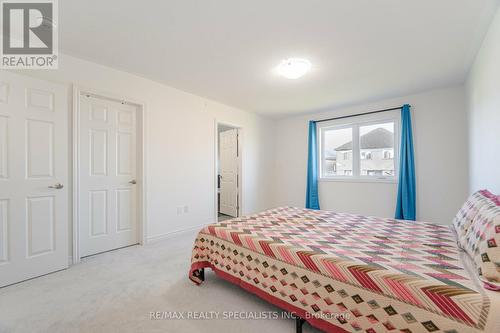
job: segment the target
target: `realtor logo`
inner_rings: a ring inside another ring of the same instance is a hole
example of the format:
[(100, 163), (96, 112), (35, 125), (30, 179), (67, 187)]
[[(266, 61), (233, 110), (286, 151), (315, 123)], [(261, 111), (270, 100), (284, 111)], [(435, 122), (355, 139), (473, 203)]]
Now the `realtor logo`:
[(57, 0), (41, 0), (30, 2), (29, 1), (1, 0), (2, 33), (1, 52), (1, 60), (0, 67), (8, 69), (56, 69), (58, 64), (58, 40), (57, 27), (55, 20), (57, 17)]

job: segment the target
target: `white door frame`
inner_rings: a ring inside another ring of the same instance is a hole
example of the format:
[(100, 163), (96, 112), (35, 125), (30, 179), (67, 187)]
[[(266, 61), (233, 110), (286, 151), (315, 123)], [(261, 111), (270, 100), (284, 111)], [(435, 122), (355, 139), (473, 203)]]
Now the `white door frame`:
[(234, 128), (238, 130), (238, 138), (237, 142), (238, 146), (238, 189), (238, 206), (237, 213), (238, 217), (242, 216), (243, 208), (243, 201), (242, 190), (243, 186), (242, 175), (242, 169), (243, 133), (243, 128), (239, 125), (215, 119), (214, 126), (214, 145), (215, 149), (214, 162), (214, 221), (215, 224), (218, 220), (218, 172), (219, 136), (218, 129), (219, 125), (228, 126)]
[(112, 101), (126, 103), (137, 107), (137, 165), (137, 183), (138, 203), (137, 207), (138, 223), (138, 238), (141, 245), (146, 244), (147, 226), (147, 215), (146, 210), (147, 204), (146, 187), (147, 183), (146, 170), (146, 157), (147, 153), (146, 136), (147, 121), (146, 114), (146, 107), (144, 102), (121, 96), (111, 93), (101, 92), (91, 88), (86, 88), (81, 86), (73, 85), (73, 102), (72, 125), (73, 150), (72, 153), (72, 169), (73, 191), (72, 189), (73, 244), (72, 248), (73, 252), (72, 261), (74, 265), (80, 262), (80, 236), (79, 205), (79, 179), (80, 147), (79, 133), (80, 125), (79, 121), (80, 109), (80, 95), (86, 95)]

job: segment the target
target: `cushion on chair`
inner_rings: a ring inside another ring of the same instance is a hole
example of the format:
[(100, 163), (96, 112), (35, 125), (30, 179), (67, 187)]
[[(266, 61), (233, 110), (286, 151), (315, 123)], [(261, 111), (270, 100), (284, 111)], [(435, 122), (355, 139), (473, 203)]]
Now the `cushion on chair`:
[(486, 282), (500, 287), (500, 204), (492, 201), (491, 204), (484, 205), (474, 219), (466, 235), (466, 250), (473, 258), (480, 277)]
[(458, 244), (462, 249), (466, 249), (466, 234), (472, 223), (472, 222), (482, 207), (488, 204), (491, 204), (494, 200), (498, 200), (497, 197), (487, 190), (481, 190), (472, 194), (467, 200), (461, 208), (453, 220), (453, 224), (457, 233), (458, 239)]

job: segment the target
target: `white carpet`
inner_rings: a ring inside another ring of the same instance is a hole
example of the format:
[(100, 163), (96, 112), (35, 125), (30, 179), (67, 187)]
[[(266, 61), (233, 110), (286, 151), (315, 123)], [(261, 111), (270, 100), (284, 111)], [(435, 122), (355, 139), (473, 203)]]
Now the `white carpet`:
[[(225, 311), (247, 311), (252, 312), (279, 311), (277, 308), (232, 284), (216, 277), (208, 268), (206, 272), (206, 281), (200, 286), (195, 286), (187, 277), (191, 251), (195, 233), (186, 233), (167, 240), (144, 246), (135, 246), (87, 258), (83, 262), (68, 269), (8, 287), (0, 289), (0, 332), (153, 332), (219, 332), (223, 333), (236, 332), (240, 333), (251, 332), (295, 332), (294, 321), (289, 319), (267, 320), (150, 320), (150, 312), (161, 312), (178, 311), (187, 316), (188, 312), (199, 311), (215, 311), (221, 318)], [(318, 332), (305, 323), (303, 332)]]

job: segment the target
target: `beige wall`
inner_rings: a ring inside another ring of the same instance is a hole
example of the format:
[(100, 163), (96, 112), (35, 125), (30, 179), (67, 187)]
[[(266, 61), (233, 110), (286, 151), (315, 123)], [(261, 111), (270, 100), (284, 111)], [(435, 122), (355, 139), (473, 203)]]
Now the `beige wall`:
[(467, 83), (469, 140), (470, 150), (469, 158), (470, 164), (470, 190), (474, 191), (485, 188), (489, 189), (495, 193), (500, 194), (500, 9), (499, 7), (493, 22), (473, 65)]
[[(466, 198), (468, 190), (467, 131), (464, 86), (459, 86), (447, 89), (436, 90), (408, 96), (316, 114), (289, 118), (278, 121), (276, 130), (275, 191), (275, 205), (285, 205), (304, 206), (306, 181), (307, 147), (307, 124), (309, 120), (327, 118), (337, 115), (346, 115), (397, 106), (407, 103), (412, 105), (416, 162), (417, 192), (417, 211), (418, 219), (445, 224), (449, 224)], [(397, 183), (375, 183), (326, 181), (319, 184), (320, 200), (321, 208), (370, 215), (393, 217), (397, 194)]]
[[(419, 219), (447, 224), (464, 201), (468, 191), (468, 131), (465, 103), (465, 89), (461, 86), (427, 92), (305, 116), (292, 117), (276, 121), (190, 94), (144, 78), (62, 54), (59, 71), (21, 72), (67, 85), (69, 89), (73, 83), (144, 101), (147, 109), (148, 173), (148, 225), (148, 238), (157, 238), (172, 232), (195, 227), (212, 221), (214, 214), (214, 119), (243, 127), (243, 194), (242, 203), (244, 213), (250, 213), (278, 205), (304, 206), (307, 147), (307, 120), (339, 115), (350, 114), (408, 103), (412, 105), (417, 169), (417, 203)], [(477, 155), (486, 142), (492, 142), (500, 131), (488, 129), (498, 121), (498, 94), (493, 92), (494, 81), (498, 76), (498, 64), (490, 59), (491, 54), (498, 54), (498, 44), (491, 46), (493, 38), (498, 40), (498, 14), (496, 22), (477, 61), (468, 84), (471, 107), (469, 114), (471, 121), (471, 158)], [(370, 215), (393, 216), (397, 187), (396, 183), (320, 182), (321, 208)], [(472, 183), (480, 187), (488, 185), (498, 192), (498, 176), (473, 161), (471, 171)], [(189, 206), (189, 214), (177, 215), (176, 206)], [(497, 149), (496, 156), (489, 160), (494, 163), (500, 154)]]
[[(142, 101), (146, 104), (147, 122), (146, 126), (147, 148), (147, 237), (151, 239), (160, 238), (172, 232), (193, 228), (213, 221), (215, 214), (215, 134), (215, 119), (242, 127), (242, 146), (243, 189), (242, 208), (244, 213), (251, 213), (271, 207), (273, 202), (272, 193), (272, 176), (270, 172), (274, 167), (273, 159), (274, 121), (266, 118), (187, 93), (141, 77), (66, 55), (61, 55), (59, 70), (20, 72), (67, 85), (69, 93), (72, 83), (126, 98)], [(189, 213), (177, 215), (178, 206), (188, 206)]]

